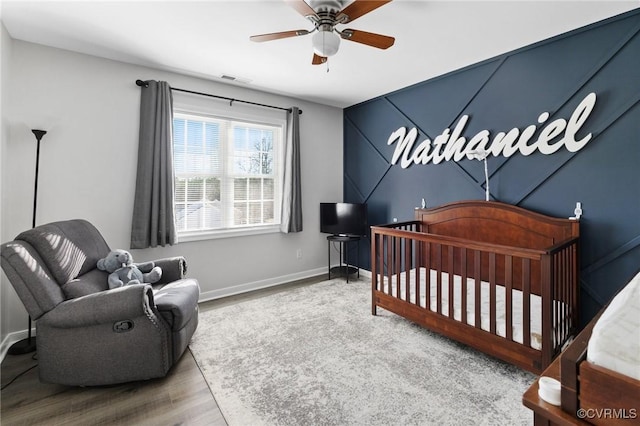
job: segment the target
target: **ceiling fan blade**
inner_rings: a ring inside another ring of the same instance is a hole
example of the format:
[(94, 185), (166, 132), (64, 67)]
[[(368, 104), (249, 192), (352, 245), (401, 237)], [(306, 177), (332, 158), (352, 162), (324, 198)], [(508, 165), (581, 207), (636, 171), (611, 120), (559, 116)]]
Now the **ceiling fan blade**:
[(249, 40), (256, 42), (262, 42), (286, 38), (299, 36), (306, 35), (311, 32), (307, 30), (302, 29), (300, 30), (296, 30), (264, 34), (251, 36)]
[(314, 53), (313, 59), (312, 60), (312, 64), (315, 65), (319, 65), (324, 63), (328, 60), (326, 59), (328, 58), (320, 56)]
[(351, 22), (360, 17), (390, 2), (392, 0), (354, 0), (354, 2), (352, 3), (339, 13), (336, 18), (336, 21), (342, 24), (347, 24), (345, 23)]
[(286, 3), (293, 8), (300, 14), (305, 17), (312, 16), (317, 16), (315, 11), (303, 0), (285, 0)]
[(360, 43), (382, 49), (386, 49), (392, 46), (395, 42), (395, 38), (389, 36), (358, 30), (349, 29), (345, 29), (339, 34), (343, 39)]

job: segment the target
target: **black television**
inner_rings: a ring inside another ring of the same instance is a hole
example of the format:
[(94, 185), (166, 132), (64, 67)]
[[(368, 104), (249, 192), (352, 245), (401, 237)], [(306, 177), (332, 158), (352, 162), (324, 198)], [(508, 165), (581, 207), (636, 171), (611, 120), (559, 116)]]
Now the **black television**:
[(353, 236), (363, 236), (367, 235), (367, 208), (365, 203), (320, 203), (320, 232), (336, 235)]

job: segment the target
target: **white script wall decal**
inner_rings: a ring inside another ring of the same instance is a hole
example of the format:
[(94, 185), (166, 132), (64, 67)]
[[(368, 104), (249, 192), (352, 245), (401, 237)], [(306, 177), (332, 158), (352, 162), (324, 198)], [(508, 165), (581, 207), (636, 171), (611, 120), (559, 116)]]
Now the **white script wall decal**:
[[(461, 161), (470, 151), (488, 151), (491, 155), (509, 157), (518, 151), (523, 155), (528, 156), (537, 150), (541, 153), (547, 155), (555, 153), (564, 145), (569, 152), (576, 152), (581, 149), (591, 140), (593, 134), (589, 133), (580, 140), (576, 140), (576, 135), (589, 116), (594, 107), (596, 99), (596, 93), (589, 93), (576, 108), (568, 121), (561, 118), (548, 123), (540, 132), (536, 141), (528, 144), (537, 129), (537, 125), (529, 125), (521, 133), (518, 128), (514, 128), (508, 132), (498, 132), (490, 143), (490, 132), (486, 130), (480, 131), (468, 141), (462, 134), (469, 118), (469, 115), (463, 115), (452, 131), (447, 128), (433, 140), (425, 139), (413, 150), (418, 134), (416, 127), (408, 131), (405, 127), (400, 127), (390, 135), (387, 144), (392, 145), (397, 142), (391, 163), (394, 166), (400, 158), (401, 168), (407, 168), (413, 164), (438, 164), (443, 161)], [(537, 120), (540, 125), (545, 124), (551, 115), (547, 112), (543, 112)], [(564, 133), (563, 137), (555, 141), (554, 140)]]

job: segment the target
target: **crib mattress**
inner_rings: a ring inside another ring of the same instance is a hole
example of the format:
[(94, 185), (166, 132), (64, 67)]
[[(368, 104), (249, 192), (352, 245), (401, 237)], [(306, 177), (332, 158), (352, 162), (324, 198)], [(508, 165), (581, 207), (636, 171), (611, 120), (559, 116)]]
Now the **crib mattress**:
[[(541, 296), (530, 294), (530, 346), (539, 351), (542, 347), (541, 323), (542, 315)], [(416, 305), (416, 269), (410, 271), (410, 292), (408, 300), (406, 294), (406, 273), (401, 273), (400, 278), (400, 295), (397, 294), (396, 276), (392, 276), (391, 294), (388, 289), (388, 277), (383, 277), (384, 292)], [(523, 292), (513, 288), (512, 293), (512, 336), (514, 341), (523, 344)], [(506, 337), (506, 292), (504, 287), (496, 285), (496, 334), (502, 337)], [(488, 282), (481, 281), (480, 292), (481, 330), (490, 331), (490, 286)], [(453, 306), (454, 310), (453, 317), (456, 321), (462, 321), (462, 277), (453, 274)], [(467, 311), (467, 325), (475, 326), (475, 279), (468, 278), (466, 287), (467, 299), (466, 313)], [(442, 271), (441, 286), (441, 311), (442, 315), (449, 317), (449, 274)], [(431, 269), (430, 273), (429, 310), (437, 312), (437, 271)], [(418, 305), (426, 309), (426, 268), (420, 268), (420, 300)]]
[(595, 324), (588, 344), (587, 355), (587, 361), (604, 367), (640, 381), (640, 273), (638, 273), (613, 299)]

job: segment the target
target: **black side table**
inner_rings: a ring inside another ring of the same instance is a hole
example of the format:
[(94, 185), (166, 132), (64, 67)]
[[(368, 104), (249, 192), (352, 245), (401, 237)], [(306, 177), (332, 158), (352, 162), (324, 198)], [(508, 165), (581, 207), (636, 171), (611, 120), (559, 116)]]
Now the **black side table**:
[[(349, 275), (356, 273), (359, 279), (359, 246), (361, 238), (360, 236), (331, 235), (327, 236), (328, 246), (328, 279), (331, 279), (332, 270), (341, 276), (346, 276), (346, 282), (349, 283)], [(342, 258), (343, 247), (352, 242), (357, 242), (357, 250), (356, 267), (349, 266), (348, 257), (348, 251), (344, 251), (347, 255), (346, 263), (343, 266), (343, 256)], [(339, 246), (340, 262), (340, 266), (331, 268), (330, 254), (331, 254), (331, 242), (337, 242), (341, 245)]]

